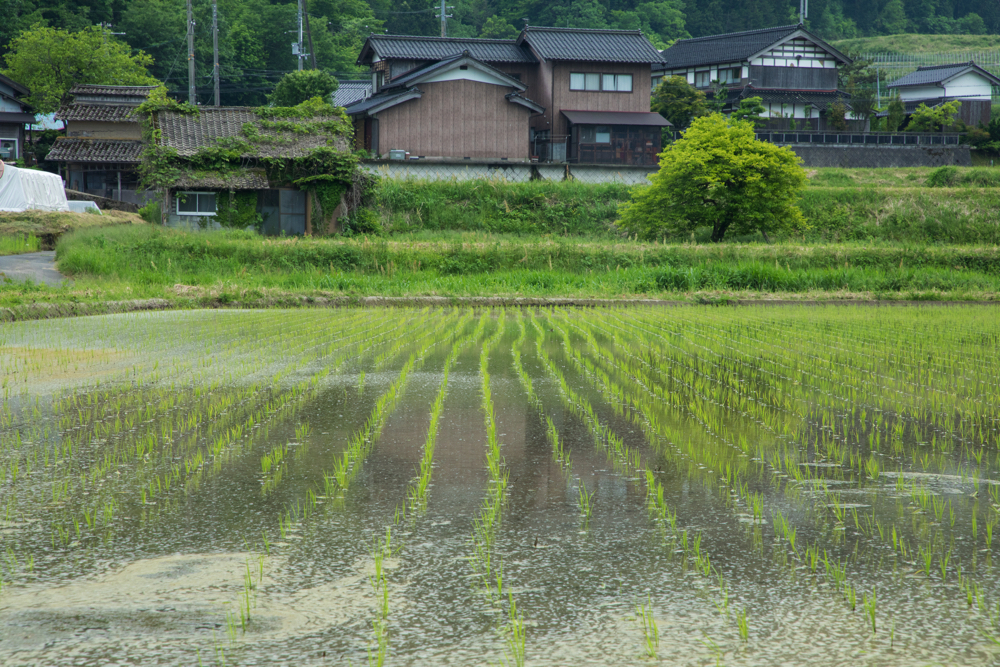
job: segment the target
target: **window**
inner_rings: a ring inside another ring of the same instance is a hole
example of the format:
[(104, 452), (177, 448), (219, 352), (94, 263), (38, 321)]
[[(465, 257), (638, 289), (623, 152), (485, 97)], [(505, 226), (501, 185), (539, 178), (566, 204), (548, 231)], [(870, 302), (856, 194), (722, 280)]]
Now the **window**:
[(17, 139), (0, 138), (0, 159), (7, 161), (12, 161), (17, 158)]
[(216, 212), (216, 193), (194, 192), (178, 192), (176, 195), (176, 211), (178, 215), (195, 215), (214, 216)]
[(571, 73), (570, 78), (570, 90), (600, 91), (600, 75), (595, 73)]
[(572, 73), (570, 73), (570, 90), (577, 91), (631, 92), (632, 92), (632, 74), (627, 74)]
[(602, 89), (605, 91), (628, 92), (632, 92), (632, 75), (626, 74), (603, 74)]
[(580, 130), (579, 139), (580, 143), (601, 143), (610, 144), (610, 126), (580, 126)]
[(710, 84), (710, 72), (706, 71), (702, 72), (696, 72), (695, 75), (694, 85), (699, 88), (708, 87)]
[(739, 83), (741, 76), (741, 68), (738, 67), (734, 68), (718, 69), (718, 81), (723, 84)]

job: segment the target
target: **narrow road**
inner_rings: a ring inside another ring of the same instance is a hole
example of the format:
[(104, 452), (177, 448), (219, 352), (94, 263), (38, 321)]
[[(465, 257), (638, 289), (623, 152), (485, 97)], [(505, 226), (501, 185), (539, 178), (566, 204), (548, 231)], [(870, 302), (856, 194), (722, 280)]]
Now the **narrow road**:
[(29, 279), (35, 282), (57, 286), (69, 280), (55, 269), (55, 251), (43, 251), (16, 255), (0, 256), (0, 281), (7, 279), (17, 281), (24, 281)]

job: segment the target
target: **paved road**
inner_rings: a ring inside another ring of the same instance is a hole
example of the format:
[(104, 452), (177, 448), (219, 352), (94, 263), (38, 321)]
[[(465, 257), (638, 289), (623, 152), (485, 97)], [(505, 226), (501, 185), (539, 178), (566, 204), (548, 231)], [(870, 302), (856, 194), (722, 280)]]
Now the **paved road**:
[(0, 282), (5, 278), (12, 280), (21, 281), (30, 279), (37, 283), (42, 283), (50, 285), (60, 285), (68, 280), (55, 269), (55, 251), (45, 251), (16, 255), (0, 256)]

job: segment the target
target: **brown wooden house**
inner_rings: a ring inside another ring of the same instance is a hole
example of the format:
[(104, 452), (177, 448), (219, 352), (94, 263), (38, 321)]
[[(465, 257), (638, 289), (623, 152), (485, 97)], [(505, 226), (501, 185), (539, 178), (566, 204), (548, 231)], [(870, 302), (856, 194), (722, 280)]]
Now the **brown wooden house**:
[(661, 62), (660, 54), (639, 31), (527, 27), (516, 40), (463, 39), (385, 35), (370, 35), (357, 62), (371, 66), (373, 96), (345, 108), (356, 126), (356, 146), (386, 157), (566, 161), (614, 164), (655, 164), (660, 148), (660, 129), (670, 124), (658, 114), (651, 113), (649, 91), (652, 64)]

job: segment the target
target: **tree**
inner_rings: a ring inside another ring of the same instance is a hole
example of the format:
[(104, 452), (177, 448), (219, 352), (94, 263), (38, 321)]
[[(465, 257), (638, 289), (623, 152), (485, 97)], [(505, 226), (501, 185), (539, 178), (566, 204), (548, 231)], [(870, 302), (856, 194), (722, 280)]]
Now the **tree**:
[(828, 112), (829, 123), (835, 130), (844, 131), (848, 130), (848, 125), (845, 116), (847, 112), (847, 108), (845, 103), (840, 99), (838, 99), (830, 104)]
[(766, 112), (766, 110), (762, 103), (762, 98), (758, 97), (748, 97), (740, 100), (740, 104), (730, 115), (730, 119), (750, 122), (754, 127), (758, 127), (767, 121), (760, 115)]
[(953, 122), (953, 118), (961, 105), (961, 101), (953, 100), (930, 108), (922, 102), (910, 117), (910, 121), (907, 127), (907, 131), (922, 132), (931, 132), (942, 131)]
[(499, 39), (513, 39), (517, 37), (519, 33), (514, 26), (495, 15), (488, 18), (484, 24), (481, 32), (480, 37), (484, 38)]
[(2, 73), (28, 87), (32, 94), (26, 99), (38, 113), (54, 112), (68, 100), (70, 88), (78, 84), (133, 85), (156, 85), (160, 83), (146, 71), (153, 63), (152, 58), (141, 51), (133, 52), (127, 44), (118, 41), (98, 27), (92, 27), (73, 33), (35, 23), (31, 29), (24, 31), (10, 42), (8, 53), (4, 57), (8, 67)]
[(692, 119), (708, 113), (706, 103), (705, 94), (690, 85), (683, 76), (673, 76), (663, 79), (654, 91), (651, 102), (651, 110), (658, 113), (673, 124), (676, 130), (683, 130), (691, 123)]
[(318, 96), (325, 101), (330, 102), (330, 97), (337, 89), (339, 85), (336, 79), (325, 71), (319, 70), (303, 70), (286, 73), (281, 79), (268, 99), (270, 103), (276, 106), (291, 107)]
[(617, 226), (647, 239), (657, 238), (665, 233), (689, 232), (703, 226), (712, 226), (712, 242), (721, 242), (728, 230), (744, 233), (800, 229), (805, 226), (804, 216), (794, 203), (806, 184), (806, 176), (799, 159), (791, 149), (756, 140), (752, 123), (724, 118), (720, 113), (694, 119), (681, 139), (667, 147), (661, 155), (660, 170), (651, 177), (652, 185), (634, 190), (632, 200), (622, 206)]
[(906, 119), (905, 106), (897, 92), (891, 99), (888, 106), (888, 112), (886, 118), (886, 130), (890, 132), (894, 132), (898, 130)]

